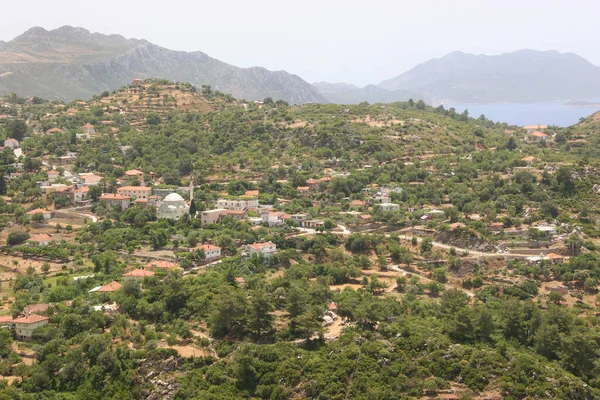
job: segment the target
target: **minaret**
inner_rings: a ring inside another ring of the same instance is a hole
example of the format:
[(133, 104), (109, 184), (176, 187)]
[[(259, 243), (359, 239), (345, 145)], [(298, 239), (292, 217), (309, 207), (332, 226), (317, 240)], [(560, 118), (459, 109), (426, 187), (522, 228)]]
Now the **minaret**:
[(194, 190), (193, 179), (193, 175), (191, 175), (190, 178), (190, 184), (189, 188), (190, 194), (189, 193), (190, 203), (194, 200)]

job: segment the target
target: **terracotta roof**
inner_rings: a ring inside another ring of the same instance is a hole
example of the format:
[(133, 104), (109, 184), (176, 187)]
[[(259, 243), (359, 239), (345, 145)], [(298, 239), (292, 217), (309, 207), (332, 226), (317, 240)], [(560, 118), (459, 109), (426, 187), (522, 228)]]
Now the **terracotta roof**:
[(104, 194), (98, 199), (103, 200), (129, 200), (130, 198), (131, 197), (123, 195), (117, 194)]
[(18, 318), (13, 320), (13, 323), (26, 324), (31, 324), (49, 320), (49, 318), (45, 316), (41, 316), (36, 314), (32, 314), (27, 316)]
[(259, 243), (255, 243), (248, 245), (251, 247), (256, 250), (260, 250), (265, 247), (274, 246), (276, 246), (271, 242), (263, 242)]
[(42, 242), (51, 241), (52, 239), (52, 237), (46, 234), (39, 234), (29, 239), (30, 242), (38, 242), (38, 243)]
[(196, 249), (200, 250), (201, 249), (205, 251), (205, 252), (210, 251), (221, 250), (221, 247), (210, 244), (204, 244), (196, 246)]
[(232, 215), (245, 215), (246, 211), (244, 210), (227, 210), (226, 213)]
[(365, 214), (367, 215), (360, 215), (360, 218), (364, 220), (367, 220), (371, 218), (371, 215)]
[(315, 179), (309, 179), (305, 182), (309, 185), (314, 185), (320, 183), (320, 181)]
[(162, 260), (158, 260), (160, 261), (152, 261), (148, 263), (143, 267), (146, 269), (156, 268), (165, 269), (172, 269), (179, 268), (179, 265), (175, 263), (168, 261)]
[(125, 277), (150, 277), (155, 275), (156, 274), (152, 271), (141, 269), (136, 269), (122, 275)]
[(99, 292), (115, 292), (120, 289), (121, 289), (123, 285), (121, 283), (114, 281), (108, 284), (103, 286), (96, 291)]
[(298, 185), (297, 190), (302, 191), (306, 191), (310, 189), (308, 186), (299, 186)]
[(332, 178), (330, 177), (323, 177), (318, 180), (322, 182), (327, 182), (332, 180)]
[(142, 171), (136, 169), (132, 169), (134, 170), (129, 170), (125, 172), (125, 175), (130, 176), (134, 176), (138, 175), (143, 174), (143, 171)]
[(361, 200), (355, 200), (349, 203), (351, 204), (349, 205), (354, 206), (361, 206), (367, 204), (363, 201)]
[(92, 124), (88, 123), (84, 125), (80, 128), (85, 129), (94, 128), (94, 126)]
[(11, 316), (0, 316), (0, 324), (12, 323), (13, 321), (13, 317)]
[(148, 203), (148, 199), (137, 198), (135, 202), (138, 203)]
[(249, 190), (245, 192), (245, 196), (259, 196), (259, 190)]
[(144, 186), (125, 186), (117, 188), (117, 192), (124, 191), (146, 191), (151, 192), (152, 190), (152, 188)]
[(564, 259), (564, 256), (561, 255), (556, 253), (550, 253), (546, 255), (547, 258), (554, 259)]

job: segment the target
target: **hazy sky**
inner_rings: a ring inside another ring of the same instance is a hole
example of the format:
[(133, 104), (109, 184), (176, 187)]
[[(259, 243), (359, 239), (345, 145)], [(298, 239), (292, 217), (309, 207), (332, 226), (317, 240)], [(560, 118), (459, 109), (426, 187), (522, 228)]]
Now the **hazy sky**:
[(496, 54), (525, 48), (577, 53), (600, 66), (599, 25), (600, 1), (596, 0), (385, 0), (358, 1), (354, 0), (255, 1), (111, 0), (90, 1), (80, 0), (28, 0), (16, 1), (0, 0), (0, 40), (8, 41), (34, 25), (52, 29), (65, 25), (80, 26), (93, 32), (112, 33), (148, 40), (156, 44), (176, 50), (201, 50), (218, 59), (242, 67), (263, 66), (273, 70), (285, 70), (299, 75), (308, 81), (343, 81), (361, 85), (378, 82), (399, 74), (424, 61), (457, 50), (475, 53)]

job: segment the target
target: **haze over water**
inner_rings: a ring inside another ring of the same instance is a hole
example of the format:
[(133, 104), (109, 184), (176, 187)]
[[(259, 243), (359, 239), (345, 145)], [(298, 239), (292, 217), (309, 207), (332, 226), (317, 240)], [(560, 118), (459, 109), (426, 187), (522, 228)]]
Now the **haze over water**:
[(516, 103), (512, 104), (454, 104), (444, 105), (446, 109), (453, 107), (460, 113), (467, 109), (470, 116), (476, 118), (483, 114), (489, 119), (498, 122), (507, 122), (508, 124), (521, 126), (537, 124), (552, 125), (564, 127), (576, 124), (581, 118), (589, 116), (600, 109), (597, 107), (579, 107), (565, 106), (564, 103)]

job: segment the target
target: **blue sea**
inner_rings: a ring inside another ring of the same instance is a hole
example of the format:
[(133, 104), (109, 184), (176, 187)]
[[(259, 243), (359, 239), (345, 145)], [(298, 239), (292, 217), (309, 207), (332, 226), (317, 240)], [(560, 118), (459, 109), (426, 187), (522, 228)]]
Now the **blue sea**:
[(500, 104), (455, 104), (443, 105), (446, 109), (453, 107), (460, 113), (467, 109), (471, 117), (476, 118), (483, 114), (489, 119), (498, 122), (506, 122), (512, 125), (522, 126), (539, 124), (546, 125), (554, 125), (564, 127), (576, 124), (583, 117), (587, 117), (600, 109), (597, 107), (577, 107), (567, 106), (563, 103), (522, 103)]

